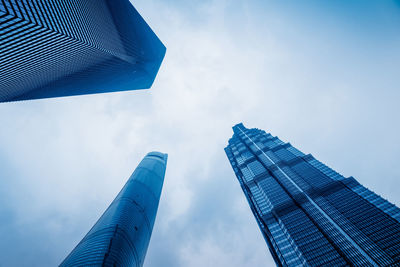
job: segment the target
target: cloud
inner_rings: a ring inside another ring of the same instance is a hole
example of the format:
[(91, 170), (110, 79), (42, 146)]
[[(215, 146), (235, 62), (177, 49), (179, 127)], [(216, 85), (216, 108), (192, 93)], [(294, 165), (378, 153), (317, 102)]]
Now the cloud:
[(58, 264), (81, 239), (111, 202), (144, 155), (153, 149), (170, 154), (158, 216), (144, 266), (240, 266), (273, 265), (273, 261), (224, 153), (223, 149), (232, 133), (231, 127), (242, 120), (249, 127), (257, 127), (269, 131), (319, 159), (345, 175), (353, 175), (362, 183), (399, 205), (400, 198), (393, 189), (398, 185), (399, 172), (395, 166), (399, 146), (396, 142), (400, 129), (395, 122), (399, 109), (397, 104), (399, 79), (392, 61), (382, 50), (391, 51), (394, 59), (399, 46), (390, 33), (378, 35), (388, 42), (374, 41), (375, 31), (371, 31), (368, 47), (357, 47), (367, 38), (352, 28), (341, 28), (341, 21), (332, 16), (329, 24), (319, 25), (323, 18), (314, 11), (300, 11), (292, 6), (285, 7), (279, 4), (243, 1), (199, 1), (194, 3), (148, 0), (133, 3), (167, 47), (167, 55), (152, 89), (139, 91), (44, 100), (0, 105), (0, 160), (2, 215), (0, 247), (4, 253), (3, 262), (6, 266), (53, 266)]

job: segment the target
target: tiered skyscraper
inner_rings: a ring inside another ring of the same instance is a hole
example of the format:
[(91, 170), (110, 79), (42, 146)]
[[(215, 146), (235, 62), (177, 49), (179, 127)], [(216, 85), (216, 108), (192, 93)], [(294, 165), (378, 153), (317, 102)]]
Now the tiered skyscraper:
[(316, 159), (310, 154), (306, 155), (287, 143), (259, 129), (247, 129), (241, 123), (233, 127), (234, 134), (225, 150), (262, 233), (278, 266), (400, 266), (400, 209), (358, 183), (353, 177), (345, 178)]
[(0, 0), (0, 102), (99, 93), (149, 88), (152, 84), (165, 54), (164, 46), (128, 0)]
[(167, 160), (167, 155), (157, 152), (151, 152), (143, 159), (118, 195), (101, 217), (79, 244), (75, 248), (62, 263), (61, 266), (103, 266), (107, 267), (122, 266), (142, 266), (150, 239), (156, 215), (163, 184)]

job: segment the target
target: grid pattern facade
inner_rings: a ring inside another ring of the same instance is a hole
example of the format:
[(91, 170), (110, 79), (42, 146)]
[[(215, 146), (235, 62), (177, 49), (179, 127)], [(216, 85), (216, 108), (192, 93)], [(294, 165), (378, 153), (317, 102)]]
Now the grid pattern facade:
[(60, 265), (64, 267), (71, 266), (107, 266), (111, 267), (118, 266), (142, 266), (150, 239), (157, 211), (163, 184), (167, 159), (167, 155), (157, 152), (151, 152), (143, 159), (118, 195), (108, 208), (88, 233)]
[(270, 250), (278, 266), (400, 266), (400, 209), (361, 185), (352, 177), (346, 178), (317, 160), (310, 154), (306, 155), (287, 143), (259, 129), (247, 129), (241, 123), (233, 127), (234, 133), (225, 151)]
[(0, 102), (109, 92), (149, 88), (152, 84), (165, 54), (165, 48), (157, 37), (128, 0), (0, 0)]

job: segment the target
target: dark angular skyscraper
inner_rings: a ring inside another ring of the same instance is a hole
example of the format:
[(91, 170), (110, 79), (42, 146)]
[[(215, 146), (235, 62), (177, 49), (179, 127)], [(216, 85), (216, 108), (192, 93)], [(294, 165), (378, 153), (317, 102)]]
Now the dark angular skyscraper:
[(0, 102), (110, 92), (149, 88), (152, 84), (165, 54), (164, 46), (128, 0), (0, 0)]
[(108, 266), (112, 267), (117, 266), (142, 266), (150, 239), (156, 215), (163, 184), (167, 160), (167, 155), (157, 152), (151, 152), (143, 159), (118, 195), (101, 217), (79, 244), (75, 248), (61, 264), (61, 266)]
[(247, 129), (241, 123), (233, 127), (234, 134), (225, 150), (262, 233), (278, 266), (400, 266), (400, 209), (358, 183), (353, 177), (345, 178), (316, 159), (310, 154), (306, 155), (287, 143), (259, 129)]

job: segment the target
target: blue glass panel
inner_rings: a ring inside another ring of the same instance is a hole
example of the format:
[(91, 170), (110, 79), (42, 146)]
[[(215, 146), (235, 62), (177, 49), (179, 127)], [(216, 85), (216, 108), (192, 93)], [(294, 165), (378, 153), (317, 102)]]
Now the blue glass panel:
[(165, 54), (166, 49), (128, 0), (98, 0), (94, 1), (80, 0), (63, 1), (59, 0), (37, 0), (17, 1), (5, 0), (0, 2), (0, 34), (0, 102), (110, 92), (149, 88), (152, 84)]

